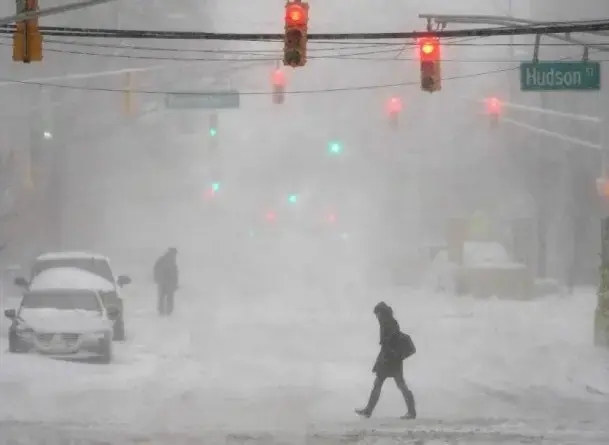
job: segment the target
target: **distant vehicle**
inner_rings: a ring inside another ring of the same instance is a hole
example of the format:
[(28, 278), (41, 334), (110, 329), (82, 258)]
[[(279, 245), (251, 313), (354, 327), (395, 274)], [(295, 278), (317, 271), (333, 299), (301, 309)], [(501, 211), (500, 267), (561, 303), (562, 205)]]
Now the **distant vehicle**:
[(13, 353), (35, 352), (57, 358), (78, 358), (82, 359), (98, 357), (105, 363), (111, 363), (112, 357), (113, 320), (120, 314), (115, 307), (105, 308), (98, 293), (92, 290), (72, 289), (54, 289), (25, 292), (18, 309), (5, 309), (5, 316), (12, 321), (9, 331), (9, 351)]
[(40, 255), (35, 259), (31, 268), (29, 280), (19, 277), (15, 279), (15, 284), (27, 290), (36, 290), (66, 288), (79, 289), (90, 289), (98, 291), (100, 295), (105, 308), (117, 307), (119, 314), (114, 325), (114, 340), (121, 341), (125, 339), (124, 305), (121, 293), (121, 288), (131, 283), (131, 278), (125, 275), (116, 276), (113, 271), (108, 258), (100, 254), (84, 252), (54, 252)]

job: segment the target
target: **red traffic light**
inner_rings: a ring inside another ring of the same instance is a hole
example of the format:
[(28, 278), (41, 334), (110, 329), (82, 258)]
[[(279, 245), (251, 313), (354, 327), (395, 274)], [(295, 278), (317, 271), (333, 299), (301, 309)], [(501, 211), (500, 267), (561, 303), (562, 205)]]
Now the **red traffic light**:
[(285, 17), (286, 25), (291, 26), (306, 25), (308, 18), (306, 9), (300, 4), (294, 3), (286, 5), (286, 12)]
[(598, 193), (600, 197), (605, 198), (609, 198), (609, 180), (606, 179), (608, 178), (600, 177), (602, 178), (597, 178), (596, 183)]
[(487, 99), (487, 110), (489, 114), (494, 115), (499, 115), (501, 112), (502, 105), (500, 100), (496, 97), (492, 97), (492, 98)]
[(327, 219), (329, 223), (333, 223), (336, 222), (336, 215), (334, 213), (330, 213), (327, 217)]
[(272, 211), (268, 211), (265, 216), (266, 220), (269, 221), (274, 221), (276, 218), (276, 214)]
[(440, 40), (436, 37), (431, 37), (427, 38), (422, 38), (418, 40), (419, 53), (421, 61), (432, 61), (439, 60), (440, 54)]
[(390, 115), (394, 115), (399, 113), (402, 109), (402, 103), (399, 97), (393, 97), (388, 100), (387, 105), (387, 110)]
[(285, 75), (282, 70), (277, 69), (279, 70), (275, 70), (272, 76), (272, 81), (273, 85), (277, 87), (281, 87), (285, 86)]

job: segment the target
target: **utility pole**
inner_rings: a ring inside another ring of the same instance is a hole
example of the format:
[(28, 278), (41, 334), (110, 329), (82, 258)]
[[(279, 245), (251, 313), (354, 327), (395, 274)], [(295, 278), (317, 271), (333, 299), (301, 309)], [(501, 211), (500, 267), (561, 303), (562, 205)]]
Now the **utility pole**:
[[(511, 103), (514, 98), (514, 83), (513, 79), (514, 77), (511, 72), (507, 71), (508, 81), (508, 96)], [(514, 62), (515, 56), (515, 52), (514, 45), (515, 39), (513, 35), (509, 35), (509, 60)], [(513, 0), (508, 0), (508, 13), (510, 18), (513, 18), (514, 14), (513, 13)]]

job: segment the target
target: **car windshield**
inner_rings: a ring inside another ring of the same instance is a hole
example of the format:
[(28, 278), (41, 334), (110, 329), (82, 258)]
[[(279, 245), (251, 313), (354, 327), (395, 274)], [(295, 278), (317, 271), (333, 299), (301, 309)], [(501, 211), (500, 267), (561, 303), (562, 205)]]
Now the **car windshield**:
[(98, 300), (93, 293), (88, 292), (84, 293), (71, 293), (43, 293), (29, 294), (25, 295), (22, 301), (21, 308), (30, 309), (47, 309), (70, 310), (80, 310), (101, 312), (101, 308)]
[(37, 275), (46, 270), (54, 268), (76, 268), (88, 271), (105, 279), (112, 283), (115, 281), (110, 267), (108, 263), (105, 259), (91, 258), (58, 258), (54, 259), (38, 260), (33, 267), (31, 273), (31, 279), (34, 279)]

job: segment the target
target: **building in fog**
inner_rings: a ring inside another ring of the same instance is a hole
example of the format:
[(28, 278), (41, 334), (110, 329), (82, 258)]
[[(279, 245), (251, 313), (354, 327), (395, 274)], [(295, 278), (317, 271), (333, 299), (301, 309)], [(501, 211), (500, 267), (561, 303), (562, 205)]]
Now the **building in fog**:
[[(599, 220), (603, 213), (595, 189), (595, 179), (601, 175), (601, 158), (598, 150), (555, 138), (537, 136), (539, 148), (543, 150), (545, 160), (540, 158), (537, 173), (550, 179), (543, 188), (546, 201), (548, 226), (547, 251), (548, 275), (571, 279), (577, 282), (591, 284), (595, 282), (597, 274), (600, 233)], [(609, 116), (609, 72), (604, 64), (601, 83), (605, 89), (600, 95), (596, 92), (542, 93), (522, 93), (519, 100), (531, 103), (531, 98), (544, 108), (577, 114), (602, 117)], [(532, 20), (559, 21), (595, 19), (609, 17), (609, 2), (605, 0), (536, 0), (530, 2)], [(547, 116), (532, 118), (539, 127), (558, 133), (600, 145), (603, 139), (601, 125), (592, 123)], [(539, 56), (541, 60), (558, 60), (567, 57), (577, 60), (583, 56), (583, 48), (575, 46), (541, 46)], [(609, 42), (608, 36), (577, 34), (578, 39), (593, 42)], [(590, 50), (590, 60), (602, 60), (606, 54)], [(544, 36), (542, 43), (560, 43)]]

